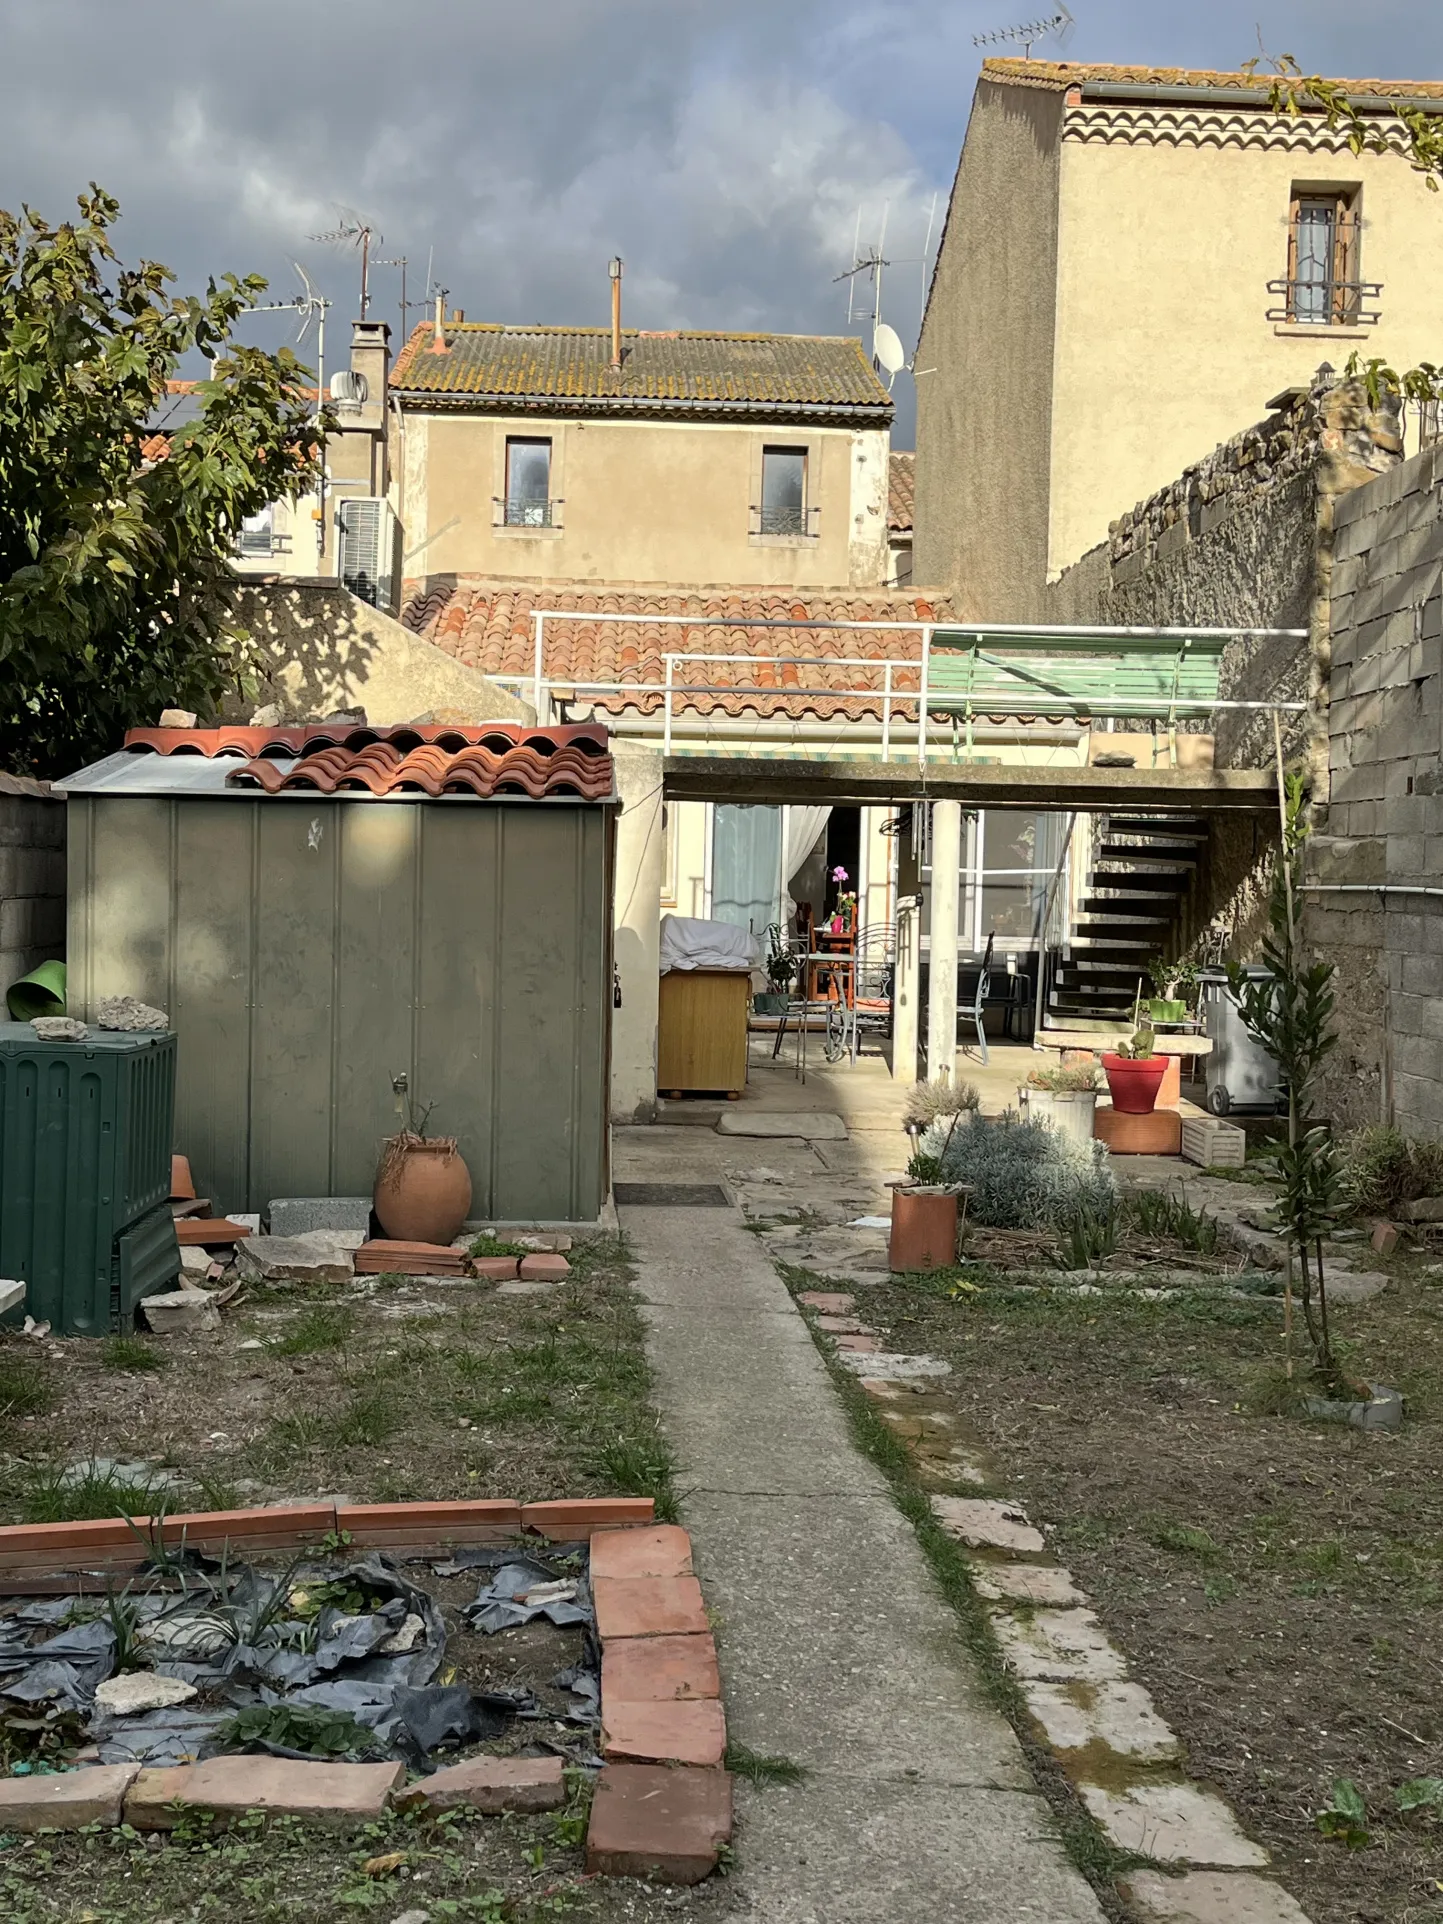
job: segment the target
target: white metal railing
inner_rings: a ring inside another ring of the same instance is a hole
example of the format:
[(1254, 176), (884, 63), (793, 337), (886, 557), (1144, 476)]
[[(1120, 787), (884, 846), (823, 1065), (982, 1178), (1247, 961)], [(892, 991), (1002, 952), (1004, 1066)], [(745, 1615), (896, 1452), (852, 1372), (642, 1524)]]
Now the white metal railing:
[[(928, 752), (931, 653), (934, 637), (989, 639), (1004, 647), (1008, 638), (1048, 638), (1070, 641), (1124, 637), (1132, 641), (1186, 642), (1190, 638), (1306, 640), (1306, 629), (1226, 628), (1131, 628), (937, 622), (873, 622), (551, 609), (533, 609), (533, 663), (531, 675), (491, 674), (491, 680), (521, 688), (529, 683), (538, 721), (549, 717), (551, 688), (565, 688), (572, 696), (662, 697), (664, 753), (671, 755), (678, 700), (693, 696), (743, 696), (775, 702), (802, 700), (880, 700), (882, 759), (890, 761), (894, 723), (899, 716), (915, 736), (915, 760), (925, 766)], [(545, 676), (545, 634), (547, 621), (710, 630), (780, 630), (804, 633), (916, 634), (922, 641), (916, 657), (822, 655), (728, 653), (682, 648), (662, 653), (660, 678), (580, 680), (570, 676)], [(1203, 715), (1218, 711), (1306, 712), (1306, 702), (1179, 697), (1175, 694), (1097, 704), (1100, 712), (1143, 720)], [(856, 686), (856, 674), (844, 685), (803, 686), (756, 679), (757, 670), (782, 667), (866, 671), (874, 678)], [(1044, 716), (1058, 711), (1055, 690), (1006, 698), (1009, 714)], [(750, 667), (755, 673), (748, 681), (687, 678), (689, 664)], [(898, 671), (916, 682), (915, 689), (898, 686)], [(984, 696), (980, 703), (991, 713), (1000, 709)]]

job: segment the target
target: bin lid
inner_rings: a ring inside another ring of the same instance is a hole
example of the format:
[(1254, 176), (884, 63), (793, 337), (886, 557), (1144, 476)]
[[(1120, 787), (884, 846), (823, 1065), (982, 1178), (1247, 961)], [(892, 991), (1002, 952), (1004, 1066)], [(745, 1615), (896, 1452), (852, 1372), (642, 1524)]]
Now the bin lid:
[(13, 1054), (38, 1048), (49, 1050), (126, 1052), (167, 1043), (173, 1039), (173, 1031), (109, 1031), (91, 1028), (84, 1039), (75, 1041), (45, 1040), (39, 1037), (29, 1021), (23, 1022), (0, 1022), (0, 1051)]

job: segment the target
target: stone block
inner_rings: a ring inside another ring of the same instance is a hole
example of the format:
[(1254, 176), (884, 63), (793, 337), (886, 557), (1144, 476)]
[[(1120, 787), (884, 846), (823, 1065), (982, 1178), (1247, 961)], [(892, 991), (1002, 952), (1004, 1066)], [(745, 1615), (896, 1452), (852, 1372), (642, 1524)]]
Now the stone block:
[(1399, 1240), (1399, 1231), (1391, 1222), (1380, 1220), (1371, 1224), (1370, 1245), (1376, 1255), (1389, 1256), (1396, 1250)]
[(973, 1566), (972, 1583), (978, 1594), (991, 1601), (1007, 1600), (1057, 1607), (1084, 1605), (1088, 1602), (1087, 1594), (1077, 1587), (1069, 1571), (1059, 1566), (979, 1561)]
[(1094, 1684), (1124, 1680), (1127, 1668), (1123, 1657), (1109, 1641), (1094, 1611), (1087, 1608), (1058, 1610), (1040, 1609), (1023, 1618), (1001, 1610), (992, 1611), (993, 1626), (1007, 1663), (1022, 1679), (1067, 1683)]
[(710, 1633), (700, 1634), (613, 1639), (602, 1648), (602, 1704), (698, 1701), (720, 1698), (720, 1679), (714, 1642)]
[(699, 1883), (715, 1869), (720, 1846), (730, 1840), (733, 1825), (731, 1780), (726, 1771), (652, 1765), (606, 1764), (597, 1782), (587, 1839), (586, 1870), (593, 1875), (637, 1877), (661, 1883), (687, 1885)]
[(930, 1500), (932, 1509), (943, 1529), (969, 1547), (1001, 1550), (1018, 1553), (1041, 1553), (1046, 1547), (1042, 1533), (1032, 1526), (1025, 1513), (1018, 1505), (999, 1500), (953, 1497), (934, 1495)]
[(203, 1290), (184, 1288), (150, 1295), (142, 1300), (140, 1307), (147, 1326), (156, 1334), (191, 1334), (215, 1331), (220, 1327), (220, 1312), (211, 1295)]
[(1263, 1868), (1269, 1862), (1266, 1852), (1243, 1834), (1230, 1807), (1214, 1793), (1189, 1783), (1141, 1784), (1118, 1792), (1085, 1782), (1079, 1787), (1084, 1803), (1117, 1849), (1149, 1856), (1157, 1861), (1207, 1867)]
[(791, 1114), (776, 1112), (749, 1113), (744, 1109), (728, 1109), (721, 1114), (716, 1123), (716, 1132), (728, 1136), (766, 1138), (797, 1138), (813, 1141), (839, 1141), (848, 1139), (848, 1128), (840, 1115), (824, 1112), (806, 1112)]
[(419, 1808), (434, 1812), (467, 1807), (486, 1814), (545, 1812), (562, 1807), (566, 1800), (562, 1760), (558, 1757), (503, 1757), (477, 1756), (440, 1770), (397, 1793), (394, 1800), (400, 1808)]
[(355, 1764), (286, 1759), (266, 1756), (220, 1756), (174, 1770), (144, 1772), (126, 1806), (126, 1820), (139, 1829), (172, 1829), (179, 1818), (169, 1806), (177, 1802), (190, 1810), (209, 1812), (221, 1822), (255, 1811), (292, 1816), (330, 1827), (347, 1828), (379, 1820), (406, 1771), (401, 1763)]
[(590, 1575), (593, 1581), (599, 1578), (635, 1579), (688, 1577), (693, 1574), (690, 1538), (685, 1530), (675, 1525), (657, 1525), (647, 1528), (601, 1532), (592, 1539), (590, 1554)]
[(603, 1689), (601, 1751), (604, 1759), (638, 1763), (673, 1763), (705, 1768), (720, 1768), (726, 1751), (725, 1715), (719, 1699), (608, 1703)]
[(604, 1642), (612, 1638), (697, 1634), (710, 1632), (699, 1583), (691, 1576), (668, 1578), (623, 1579), (595, 1578), (592, 1585), (598, 1632)]
[(1028, 1680), (1021, 1686), (1030, 1712), (1042, 1728), (1050, 1745), (1059, 1752), (1082, 1752), (1097, 1744), (1136, 1763), (1155, 1764), (1176, 1760), (1180, 1748), (1176, 1735), (1158, 1714), (1149, 1694), (1140, 1684), (1123, 1681), (1088, 1684)]
[(1121, 1890), (1145, 1924), (1310, 1924), (1307, 1916), (1291, 1895), (1275, 1882), (1246, 1871), (1199, 1871), (1175, 1877), (1141, 1869), (1124, 1874)]
[(46, 1830), (79, 1830), (94, 1824), (113, 1828), (120, 1824), (126, 1793), (139, 1773), (138, 1764), (93, 1766), (52, 1774), (0, 1778), (0, 1831), (31, 1832)]
[(313, 1232), (302, 1235), (284, 1237), (277, 1235), (251, 1237), (242, 1242), (236, 1253), (237, 1273), (244, 1279), (270, 1282), (284, 1282), (330, 1288), (351, 1282), (355, 1272), (353, 1254), (335, 1240), (335, 1233)]
[(268, 1216), (270, 1236), (279, 1240), (305, 1236), (316, 1231), (342, 1231), (359, 1232), (362, 1241), (368, 1236), (372, 1204), (371, 1197), (322, 1197), (318, 1198), (278, 1198), (270, 1200)]

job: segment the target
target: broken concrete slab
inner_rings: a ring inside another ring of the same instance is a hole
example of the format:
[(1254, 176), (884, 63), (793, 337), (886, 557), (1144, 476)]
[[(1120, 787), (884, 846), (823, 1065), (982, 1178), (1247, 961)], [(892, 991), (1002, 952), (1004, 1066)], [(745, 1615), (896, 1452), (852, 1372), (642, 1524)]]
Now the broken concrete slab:
[(943, 1529), (970, 1547), (994, 1549), (1026, 1553), (1043, 1551), (1046, 1547), (1042, 1533), (1032, 1526), (1021, 1506), (1001, 1500), (950, 1497), (938, 1495), (931, 1498), (931, 1507)]
[(1023, 1618), (1002, 1610), (992, 1612), (993, 1627), (1007, 1662), (1020, 1678), (1029, 1680), (1099, 1684), (1126, 1678), (1125, 1658), (1110, 1642), (1094, 1611), (1088, 1608), (1040, 1609)]
[(1174, 1878), (1152, 1870), (1141, 1869), (1126, 1874), (1121, 1883), (1122, 1891), (1147, 1924), (1310, 1924), (1306, 1914), (1289, 1893), (1271, 1880), (1246, 1871), (1196, 1871)]
[(995, 1562), (975, 1563), (972, 1574), (973, 1586), (981, 1596), (991, 1601), (1012, 1600), (1031, 1604), (1061, 1607), (1084, 1605), (1088, 1602), (1087, 1594), (1077, 1587), (1069, 1570), (1059, 1566)]
[(355, 1268), (351, 1253), (337, 1241), (337, 1235), (348, 1232), (311, 1232), (302, 1236), (284, 1237), (274, 1235), (249, 1238), (238, 1246), (236, 1254), (237, 1273), (245, 1280), (300, 1283), (321, 1286), (344, 1285), (353, 1279)]
[(838, 1363), (868, 1378), (896, 1382), (906, 1382), (921, 1378), (945, 1377), (951, 1375), (951, 1365), (942, 1359), (925, 1354), (907, 1355), (884, 1352), (838, 1351), (836, 1358)]
[(220, 1312), (210, 1294), (203, 1290), (184, 1288), (175, 1291), (156, 1294), (143, 1298), (140, 1307), (148, 1327), (157, 1334), (188, 1334), (214, 1331), (220, 1327)]
[(1144, 1686), (1133, 1682), (1069, 1683), (1028, 1680), (1021, 1686), (1030, 1711), (1042, 1728), (1051, 1746), (1059, 1752), (1081, 1752), (1098, 1745), (1138, 1763), (1171, 1763), (1179, 1756), (1179, 1739), (1158, 1713)]
[(98, 1707), (117, 1717), (133, 1715), (190, 1701), (198, 1694), (195, 1686), (182, 1679), (145, 1671), (129, 1671), (107, 1678), (96, 1687), (95, 1702)]
[(725, 1136), (761, 1138), (798, 1138), (808, 1141), (843, 1141), (848, 1139), (847, 1125), (839, 1115), (822, 1111), (789, 1113), (728, 1109), (719, 1116), (715, 1126), (716, 1132)]
[(1263, 1868), (1269, 1863), (1267, 1853), (1243, 1834), (1230, 1807), (1214, 1793), (1188, 1783), (1137, 1785), (1120, 1792), (1083, 1782), (1079, 1787), (1084, 1802), (1116, 1848), (1150, 1857), (1160, 1862), (1223, 1868)]

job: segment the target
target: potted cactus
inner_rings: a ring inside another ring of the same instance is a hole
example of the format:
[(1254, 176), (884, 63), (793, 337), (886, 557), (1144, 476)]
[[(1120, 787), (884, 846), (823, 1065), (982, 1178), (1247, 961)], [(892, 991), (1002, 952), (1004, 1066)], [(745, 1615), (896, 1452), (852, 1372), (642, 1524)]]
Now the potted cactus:
[(1114, 1110), (1127, 1114), (1151, 1114), (1155, 1108), (1160, 1087), (1168, 1067), (1168, 1057), (1154, 1053), (1155, 1035), (1149, 1024), (1143, 1023), (1136, 1028), (1130, 1041), (1119, 1045), (1118, 1051), (1103, 1054), (1102, 1059)]

